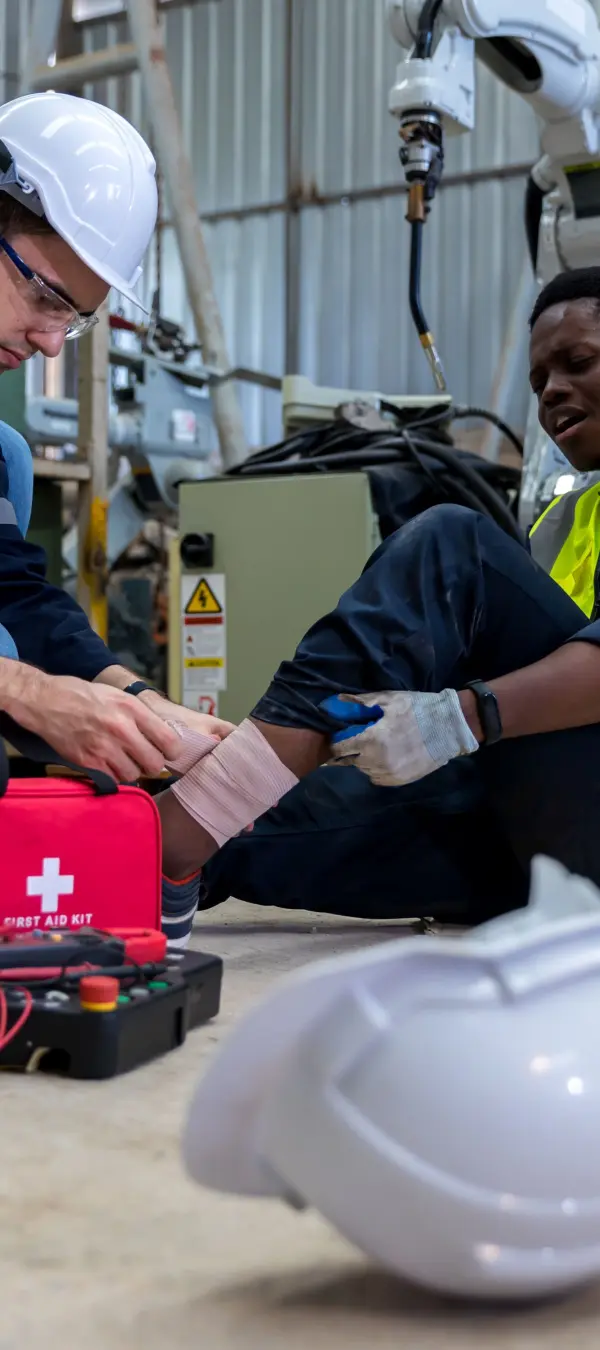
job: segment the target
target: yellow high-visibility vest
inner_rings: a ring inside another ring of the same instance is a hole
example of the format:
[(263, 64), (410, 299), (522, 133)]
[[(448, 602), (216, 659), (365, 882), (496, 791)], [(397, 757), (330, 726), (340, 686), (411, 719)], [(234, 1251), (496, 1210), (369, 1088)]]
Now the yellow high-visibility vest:
[(598, 603), (600, 608), (600, 473), (594, 473), (586, 485), (554, 499), (530, 530), (530, 543), (532, 556), (580, 608), (590, 620)]

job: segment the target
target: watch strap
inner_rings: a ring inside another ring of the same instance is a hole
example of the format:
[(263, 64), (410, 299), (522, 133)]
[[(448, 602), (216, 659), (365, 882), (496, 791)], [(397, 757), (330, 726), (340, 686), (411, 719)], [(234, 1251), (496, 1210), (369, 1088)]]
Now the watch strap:
[(136, 696), (145, 691), (156, 692), (150, 685), (142, 680), (135, 680), (125, 687), (124, 692)]
[(483, 680), (476, 679), (466, 683), (464, 687), (469, 689), (473, 692), (476, 702), (478, 716), (483, 734), (483, 745), (490, 746), (501, 740), (503, 733), (502, 721), (497, 697)]

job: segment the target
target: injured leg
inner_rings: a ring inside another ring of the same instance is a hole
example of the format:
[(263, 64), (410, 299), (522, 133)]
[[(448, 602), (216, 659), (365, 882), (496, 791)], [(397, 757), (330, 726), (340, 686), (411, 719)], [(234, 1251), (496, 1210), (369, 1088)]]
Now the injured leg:
[(163, 871), (174, 883), (190, 877), (221, 847), (272, 807), (302, 778), (328, 758), (328, 737), (312, 730), (288, 728), (247, 720), (207, 756), (199, 760), (172, 789), (158, 799), (163, 835)]
[(359, 580), (344, 594), (335, 609), (307, 632), (292, 660), (284, 662), (249, 719), (160, 798), (166, 875), (179, 881), (198, 869), (226, 842), (277, 803), (294, 784), (329, 758), (329, 738), (342, 724), (323, 707), (333, 693), (362, 694), (375, 690), (411, 690), (438, 692), (446, 688), (461, 689), (470, 678), (492, 679), (540, 660), (573, 635), (582, 621), (576, 607), (533, 562), (525, 550), (484, 517), (463, 508), (444, 506), (425, 512), (379, 546)]

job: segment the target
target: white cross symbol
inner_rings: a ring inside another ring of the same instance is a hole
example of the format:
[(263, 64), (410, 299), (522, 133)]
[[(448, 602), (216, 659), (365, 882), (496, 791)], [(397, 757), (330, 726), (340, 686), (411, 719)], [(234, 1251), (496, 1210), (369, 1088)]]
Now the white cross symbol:
[(60, 875), (60, 858), (44, 858), (42, 864), (42, 876), (27, 876), (27, 896), (40, 896), (42, 901), (41, 906), (42, 913), (57, 913), (59, 897), (63, 895), (72, 895), (74, 890), (74, 875)]

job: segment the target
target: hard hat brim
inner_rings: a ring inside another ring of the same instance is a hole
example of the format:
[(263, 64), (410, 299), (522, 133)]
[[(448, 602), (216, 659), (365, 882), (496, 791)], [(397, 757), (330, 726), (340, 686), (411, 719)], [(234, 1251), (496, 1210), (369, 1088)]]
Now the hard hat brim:
[(85, 251), (74, 248), (73, 250), (77, 255), (94, 274), (104, 281), (123, 298), (129, 301), (145, 315), (149, 317), (150, 311), (139, 297), (133, 286), (127, 284), (108, 266), (104, 266), (86, 255)]
[[(283, 1189), (265, 1172), (255, 1141), (254, 1130), (264, 1099), (293, 1046), (326, 1011), (333, 1001), (354, 987), (357, 971), (364, 975), (382, 964), (402, 963), (409, 948), (412, 956), (420, 942), (428, 953), (430, 938), (403, 937), (375, 948), (316, 962), (288, 976), (238, 1025), (200, 1083), (192, 1103), (183, 1138), (183, 1158), (189, 1175), (202, 1185), (234, 1194), (283, 1197)], [(454, 952), (453, 940), (447, 939), (448, 950)]]

